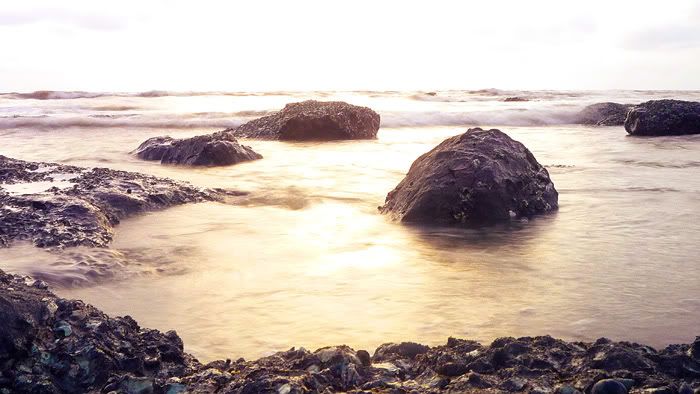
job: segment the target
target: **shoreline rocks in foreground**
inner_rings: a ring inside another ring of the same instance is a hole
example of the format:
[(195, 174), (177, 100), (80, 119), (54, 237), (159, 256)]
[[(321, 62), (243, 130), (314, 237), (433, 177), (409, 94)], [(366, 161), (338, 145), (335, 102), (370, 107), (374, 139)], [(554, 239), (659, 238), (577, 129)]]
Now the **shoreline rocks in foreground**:
[(51, 293), (44, 282), (4, 273), (0, 272), (0, 393), (152, 393), (156, 394), (189, 393), (442, 393), (490, 393), (513, 392), (538, 393), (691, 393), (700, 386), (700, 336), (693, 344), (671, 345), (660, 351), (637, 343), (615, 342), (602, 338), (594, 342), (567, 342), (547, 336), (497, 339), (487, 346), (468, 340), (450, 338), (445, 345), (432, 347), (408, 342), (383, 344), (372, 353), (343, 346), (324, 347), (313, 352), (294, 348), (252, 361), (241, 359), (215, 361), (205, 364), (183, 351), (183, 342), (173, 330), (165, 333), (140, 327), (130, 316), (111, 318), (96, 308), (79, 301), (62, 299)]
[(660, 136), (677, 135), (700, 134), (700, 102), (695, 102), (676, 100), (652, 100), (638, 105), (631, 109), (624, 123), (625, 129), (630, 135), (641, 136)]
[(372, 139), (376, 138), (380, 123), (380, 116), (370, 108), (352, 105), (344, 102), (324, 102), (311, 100), (288, 104), (279, 112), (250, 121), (233, 130), (236, 137), (260, 139), (298, 141), (315, 140), (341, 140)]
[(602, 126), (620, 126), (624, 124), (628, 112), (635, 106), (627, 104), (622, 104), (611, 102), (605, 102), (603, 103), (598, 103), (587, 106), (582, 110), (577, 115), (574, 123), (578, 124)]
[(537, 214), (552, 212), (558, 208), (558, 194), (547, 171), (524, 145), (499, 130), (484, 130), (475, 127), (463, 134), (449, 138), (414, 161), (405, 178), (387, 195), (385, 205), (379, 208), (381, 212), (403, 222), (465, 225), (470, 226), (530, 217)]
[(112, 239), (114, 226), (125, 217), (144, 212), (186, 203), (223, 200), (226, 195), (241, 194), (231, 191), (201, 189), (182, 182), (137, 173), (100, 168), (87, 168), (49, 163), (30, 162), (8, 158), (0, 155), (0, 243), (0, 247), (4, 247), (17, 240), (27, 240), (40, 247), (90, 246), (105, 247)]
[(235, 164), (246, 161), (261, 159), (261, 155), (255, 152), (249, 147), (239, 144), (231, 132), (222, 131), (207, 135), (202, 135), (184, 139), (174, 139), (168, 136), (153, 137), (145, 141), (132, 153), (141, 159), (159, 161), (163, 164), (172, 164), (196, 166), (221, 166)]

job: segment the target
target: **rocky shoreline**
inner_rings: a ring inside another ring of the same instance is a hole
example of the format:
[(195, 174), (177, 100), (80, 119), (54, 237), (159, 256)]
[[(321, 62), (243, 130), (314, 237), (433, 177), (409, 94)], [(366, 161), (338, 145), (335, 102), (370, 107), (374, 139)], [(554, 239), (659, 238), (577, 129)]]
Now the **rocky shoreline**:
[(113, 227), (126, 217), (136, 214), (182, 204), (209, 201), (222, 201), (228, 196), (239, 195), (243, 193), (229, 190), (196, 188), (186, 183), (137, 173), (100, 168), (86, 168), (52, 163), (30, 162), (0, 156), (0, 247), (5, 247), (16, 241), (29, 241), (39, 247), (93, 246), (106, 247), (113, 238)]
[(499, 338), (487, 346), (474, 341), (450, 338), (445, 345), (433, 347), (408, 342), (383, 344), (372, 353), (344, 346), (331, 346), (312, 351), (294, 348), (252, 361), (241, 359), (215, 361), (205, 364), (184, 351), (183, 342), (173, 330), (165, 333), (140, 327), (130, 316), (113, 318), (80, 301), (63, 299), (52, 293), (44, 282), (0, 272), (0, 393), (234, 393), (479, 393), (518, 392), (541, 393), (700, 393), (700, 337), (693, 344), (675, 345), (659, 350), (640, 344), (612, 341), (602, 338), (594, 342), (568, 342), (547, 336), (517, 338)]

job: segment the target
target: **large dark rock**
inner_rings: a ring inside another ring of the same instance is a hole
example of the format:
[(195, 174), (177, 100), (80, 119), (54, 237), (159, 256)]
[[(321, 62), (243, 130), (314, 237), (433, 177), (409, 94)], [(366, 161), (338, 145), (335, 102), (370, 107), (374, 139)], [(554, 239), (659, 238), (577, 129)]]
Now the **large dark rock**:
[(323, 102), (310, 100), (302, 102), (288, 104), (279, 112), (246, 123), (235, 129), (235, 135), (239, 137), (279, 140), (335, 140), (372, 139), (376, 137), (380, 122), (380, 116), (370, 108), (357, 106), (342, 102)]
[(629, 134), (643, 136), (656, 136), (696, 134), (700, 133), (700, 102), (694, 102), (675, 100), (652, 100), (634, 107), (628, 114), (624, 124), (625, 128)]
[(631, 105), (608, 102), (598, 103), (587, 106), (578, 114), (574, 123), (581, 124), (603, 126), (620, 126), (624, 124), (628, 112), (633, 106)]
[(528, 149), (499, 130), (484, 130), (476, 128), (444, 141), (431, 151), (421, 156), (414, 162), (405, 178), (387, 195), (385, 205), (380, 208), (381, 212), (403, 222), (475, 225), (524, 217), (550, 212), (558, 208), (558, 195), (546, 169), (540, 165)]
[(136, 173), (99, 168), (92, 169), (49, 163), (28, 162), (0, 156), (0, 247), (7, 246), (14, 240), (29, 240), (39, 247), (88, 246), (105, 247), (113, 238), (113, 227), (126, 217), (136, 214), (186, 203), (208, 201), (221, 201), (228, 195), (241, 193), (229, 191), (196, 188), (186, 183)]
[(175, 164), (197, 166), (215, 166), (230, 165), (252, 160), (261, 159), (261, 155), (255, 152), (249, 147), (240, 145), (230, 132), (225, 131), (183, 139), (174, 139), (168, 136), (153, 137), (142, 143), (133, 153), (143, 160), (157, 160), (164, 164)]

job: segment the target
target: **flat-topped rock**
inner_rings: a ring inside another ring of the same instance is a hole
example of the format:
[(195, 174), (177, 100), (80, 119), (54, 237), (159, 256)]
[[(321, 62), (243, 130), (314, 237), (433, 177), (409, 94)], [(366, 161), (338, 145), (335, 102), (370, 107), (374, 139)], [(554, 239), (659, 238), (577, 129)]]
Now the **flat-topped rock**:
[(239, 144), (231, 132), (224, 131), (206, 135), (202, 135), (184, 139), (174, 139), (168, 136), (153, 137), (145, 141), (132, 153), (142, 159), (159, 161), (163, 164), (172, 164), (196, 166), (221, 166), (235, 164), (246, 161), (261, 159), (261, 155), (255, 152), (249, 147)]
[(553, 211), (558, 208), (558, 194), (547, 171), (524, 145), (499, 130), (485, 130), (474, 128), (461, 135), (451, 137), (414, 161), (404, 179), (387, 195), (385, 204), (380, 208), (381, 212), (403, 222), (469, 225), (479, 225), (522, 218)]
[(253, 120), (236, 128), (234, 134), (238, 137), (261, 139), (302, 141), (307, 140), (339, 140), (372, 139), (376, 138), (380, 123), (380, 116), (370, 108), (352, 105), (344, 102), (324, 102), (311, 100), (288, 104), (279, 112)]
[(660, 136), (675, 135), (700, 134), (700, 102), (695, 102), (676, 100), (653, 100), (635, 106), (628, 114), (624, 124), (626, 130), (630, 135), (645, 136)]
[(105, 247), (112, 239), (114, 226), (123, 218), (140, 213), (186, 203), (221, 200), (227, 195), (241, 194), (237, 192), (196, 188), (186, 183), (137, 173), (100, 168), (86, 168), (48, 163), (28, 162), (0, 156), (0, 236), (0, 246), (7, 246), (15, 240), (27, 240), (40, 247), (89, 246)]
[(602, 126), (620, 126), (624, 124), (627, 114), (633, 105), (610, 102), (606, 102), (602, 103), (598, 103), (587, 106), (579, 112), (574, 123), (579, 124)]

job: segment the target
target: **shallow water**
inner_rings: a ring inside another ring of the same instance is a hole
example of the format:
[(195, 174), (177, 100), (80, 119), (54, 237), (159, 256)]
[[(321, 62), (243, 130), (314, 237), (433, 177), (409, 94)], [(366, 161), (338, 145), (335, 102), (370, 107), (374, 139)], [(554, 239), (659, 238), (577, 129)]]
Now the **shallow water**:
[[(371, 350), (383, 342), (409, 340), (438, 345), (450, 335), (487, 341), (499, 336), (550, 334), (568, 339), (593, 339), (600, 336), (645, 342), (656, 346), (693, 340), (700, 322), (700, 263), (696, 252), (700, 231), (700, 137), (629, 138), (621, 127), (592, 128), (559, 124), (510, 126), (495, 123), (482, 126), (498, 127), (525, 144), (548, 169), (560, 195), (559, 212), (524, 223), (473, 230), (406, 226), (390, 222), (376, 212), (384, 197), (401, 179), (414, 159), (447, 137), (464, 131), (466, 126), (381, 127), (378, 140), (331, 143), (296, 143), (244, 141), (266, 158), (225, 168), (189, 169), (136, 160), (127, 153), (148, 137), (165, 133), (180, 137), (212, 131), (198, 127), (164, 130), (157, 127), (65, 127), (46, 132), (23, 126), (0, 131), (0, 153), (15, 158), (132, 170), (189, 181), (200, 186), (228, 187), (251, 192), (229, 204), (208, 203), (182, 206), (129, 219), (119, 225), (111, 250), (72, 249), (54, 254), (22, 244), (0, 251), (0, 268), (46, 278), (61, 296), (81, 298), (113, 314), (129, 314), (146, 327), (178, 330), (188, 350), (204, 360), (228, 357), (254, 357), (294, 346), (311, 348), (340, 343)], [(437, 102), (397, 96), (390, 100), (406, 102), (407, 118), (416, 119), (442, 105), (453, 109), (454, 101)], [(557, 107), (569, 102), (605, 101), (600, 93), (554, 99), (525, 105)], [(257, 101), (234, 97), (233, 112), (259, 110)], [(484, 99), (475, 105), (466, 97), (459, 103), (488, 107), (491, 114), (507, 103)], [(650, 92), (622, 92), (614, 96), (643, 102)], [(372, 94), (355, 92), (355, 100), (372, 106)], [(383, 95), (376, 106), (387, 105)]]

